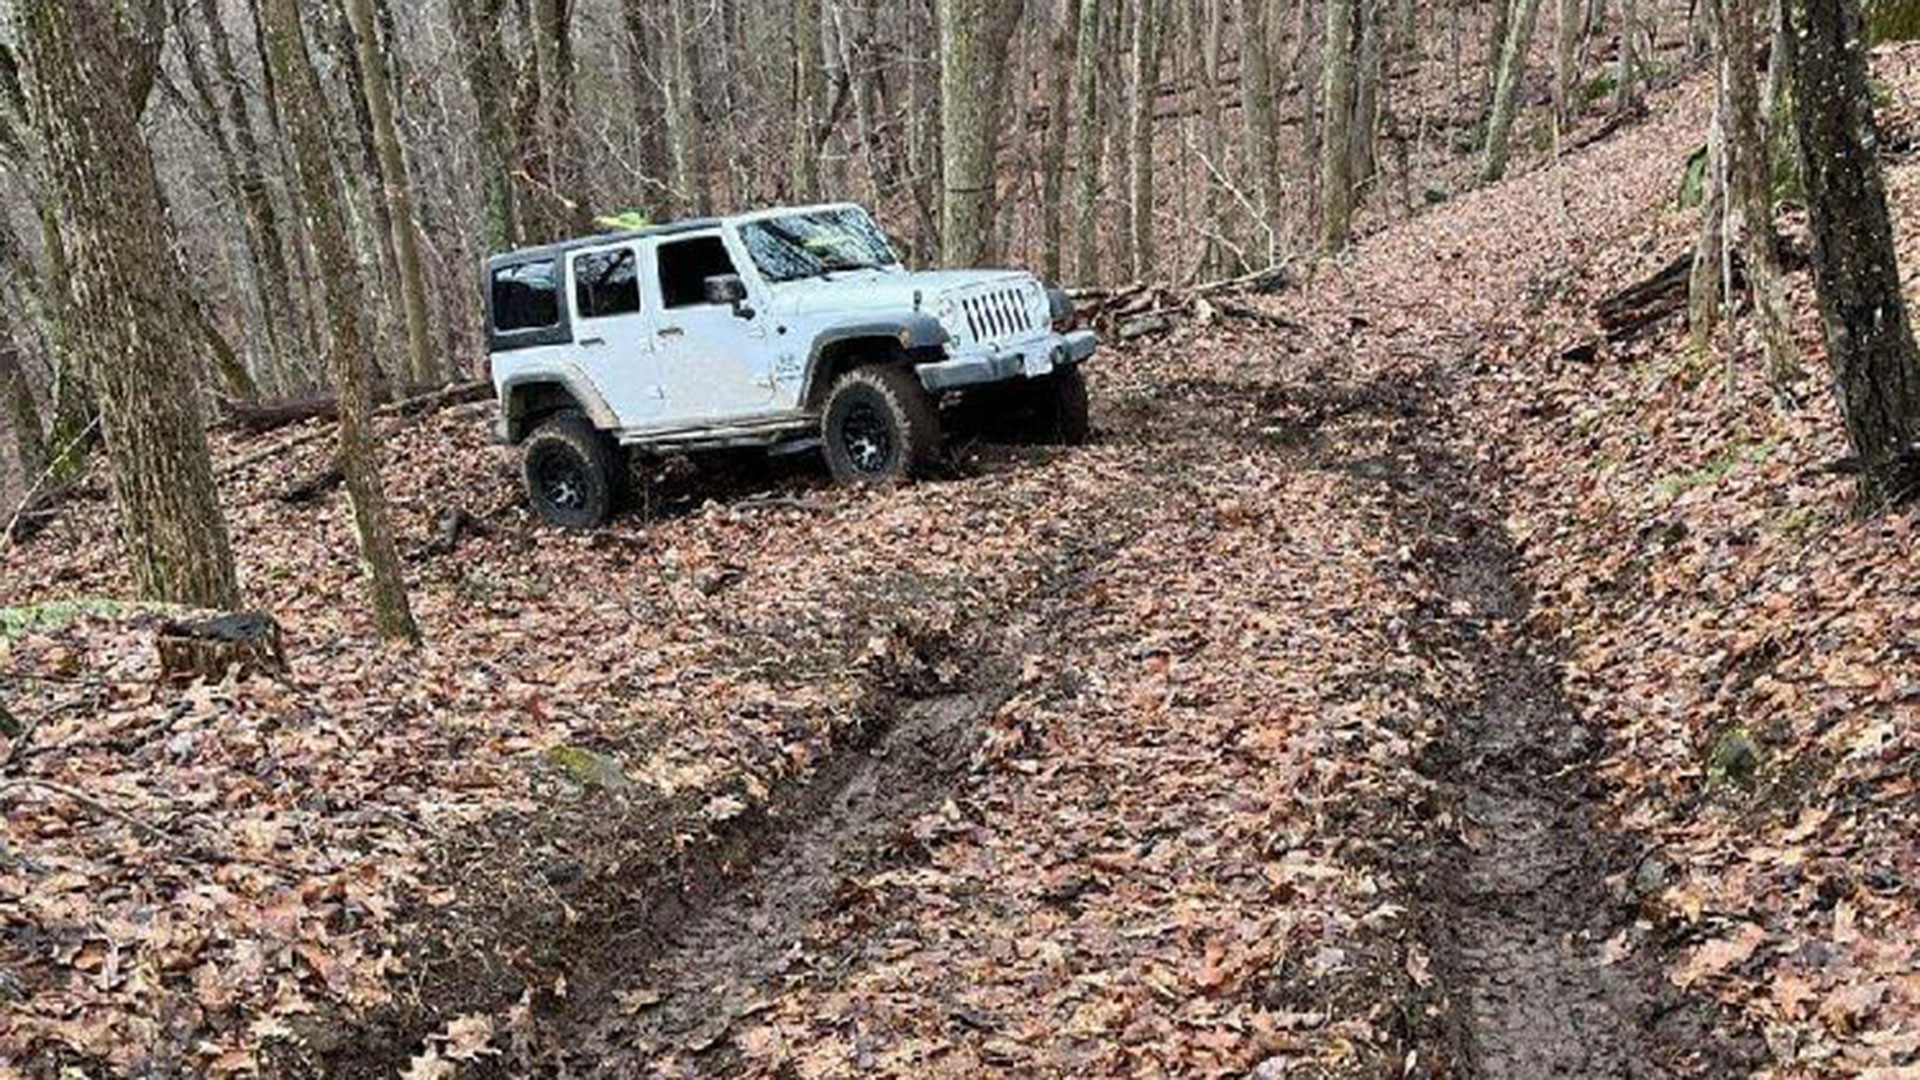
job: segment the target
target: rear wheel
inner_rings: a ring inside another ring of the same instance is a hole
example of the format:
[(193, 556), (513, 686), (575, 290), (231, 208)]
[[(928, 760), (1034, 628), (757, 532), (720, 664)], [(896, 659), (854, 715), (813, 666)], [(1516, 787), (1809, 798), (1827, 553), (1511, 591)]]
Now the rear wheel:
[(834, 477), (842, 483), (879, 483), (923, 475), (938, 461), (942, 438), (934, 401), (911, 370), (903, 366), (875, 365), (855, 369), (841, 376), (829, 392), (822, 421), (824, 452)]
[(572, 529), (594, 528), (605, 523), (611, 515), (623, 483), (626, 466), (623, 451), (577, 410), (564, 410), (543, 421), (523, 446), (523, 476), (532, 506), (542, 519), (556, 526)]

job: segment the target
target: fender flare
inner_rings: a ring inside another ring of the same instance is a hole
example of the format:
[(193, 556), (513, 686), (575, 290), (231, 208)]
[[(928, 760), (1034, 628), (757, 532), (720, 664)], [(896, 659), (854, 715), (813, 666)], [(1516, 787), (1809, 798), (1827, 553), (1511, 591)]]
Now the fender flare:
[(827, 389), (823, 383), (825, 354), (832, 345), (855, 340), (885, 340), (905, 354), (937, 350), (949, 343), (950, 336), (937, 318), (929, 314), (918, 312), (906, 316), (854, 323), (829, 328), (817, 334), (810, 346), (800, 398), (803, 403), (811, 403)]
[(528, 433), (522, 429), (525, 420), (515, 410), (516, 390), (545, 385), (558, 386), (574, 400), (596, 428), (609, 432), (617, 431), (621, 425), (617, 416), (605, 400), (581, 374), (561, 369), (546, 369), (518, 372), (501, 381), (496, 390), (501, 409), (501, 433), (511, 442), (517, 442)]

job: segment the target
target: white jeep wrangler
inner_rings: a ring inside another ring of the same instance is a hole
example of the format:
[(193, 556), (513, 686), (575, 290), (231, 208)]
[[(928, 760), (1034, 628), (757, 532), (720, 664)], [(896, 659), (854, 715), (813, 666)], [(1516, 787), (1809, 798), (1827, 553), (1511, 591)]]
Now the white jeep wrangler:
[(802, 448), (818, 442), (835, 477), (848, 483), (900, 479), (925, 471), (942, 453), (940, 405), (961, 398), (1021, 417), (1032, 434), (1072, 444), (1088, 435), (1086, 388), (1078, 367), (1097, 347), (1093, 332), (1073, 329), (1072, 305), (1062, 293), (1019, 271), (909, 272), (901, 266), (880, 229), (859, 206), (841, 204), (681, 222), (494, 256), (486, 268), (492, 378), (500, 406), (498, 435), (524, 448), (523, 471), (531, 502), (544, 519), (566, 528), (592, 527), (607, 520), (627, 480), (630, 449), (665, 452), (737, 447)]

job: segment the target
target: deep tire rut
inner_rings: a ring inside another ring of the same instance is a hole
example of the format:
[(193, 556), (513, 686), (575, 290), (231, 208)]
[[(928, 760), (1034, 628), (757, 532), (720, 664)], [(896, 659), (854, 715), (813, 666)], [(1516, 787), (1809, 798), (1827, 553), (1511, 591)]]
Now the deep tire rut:
[(1578, 789), (1591, 745), (1548, 669), (1519, 637), (1493, 630), (1521, 625), (1527, 605), (1511, 579), (1509, 552), (1487, 530), (1475, 528), (1459, 554), (1449, 592), (1473, 608), (1472, 622), (1460, 628), (1482, 664), (1480, 696), (1458, 717), (1448, 739), (1455, 758), (1441, 775), (1456, 799), (1459, 843), (1441, 858), (1448, 967), (1455, 983), (1472, 1075), (1487, 1080), (1539, 1080), (1551, 1077), (1644, 1080), (1677, 1076), (1650, 1025), (1662, 1008), (1645, 972), (1603, 962), (1600, 951), (1623, 917), (1605, 890), (1606, 853), (1595, 848), (1591, 812)]
[[(1392, 457), (1336, 466), (1356, 476), (1389, 484), (1404, 530), (1422, 552), (1441, 603), (1424, 617), (1416, 635), (1435, 655), (1450, 656), (1470, 673), (1471, 693), (1451, 704), (1448, 724), (1424, 765), (1451, 811), (1425, 870), (1423, 922), (1448, 1010), (1449, 1069), (1432, 1075), (1490, 1080), (1671, 1080), (1744, 1076), (1756, 1062), (1754, 1040), (1726, 1024), (1713, 1004), (1682, 995), (1665, 979), (1656, 944), (1635, 931), (1633, 909), (1608, 886), (1608, 876), (1632, 865), (1625, 841), (1598, 822), (1604, 806), (1588, 787), (1588, 773), (1602, 742), (1562, 694), (1556, 663), (1526, 632), (1529, 597), (1518, 576), (1519, 558), (1487, 505), (1488, 477), (1474, 477), (1445, 444), (1448, 392), (1432, 384), (1406, 393), (1395, 410), (1414, 434), (1397, 436)], [(1634, 948), (1608, 956), (1607, 942), (1633, 942)]]
[(751, 881), (674, 929), (666, 946), (641, 973), (632, 973), (582, 1038), (569, 1039), (583, 1075), (633, 1076), (657, 1056), (675, 1053), (724, 1056), (733, 1025), (754, 1011), (758, 989), (775, 983), (796, 962), (810, 919), (830, 907), (842, 884), (884, 856), (905, 823), (938, 800), (948, 779), (964, 767), (979, 739), (981, 721), (1005, 699), (1007, 691), (991, 689), (926, 698), (904, 705), (898, 720), (840, 776), (825, 807), (761, 861)]

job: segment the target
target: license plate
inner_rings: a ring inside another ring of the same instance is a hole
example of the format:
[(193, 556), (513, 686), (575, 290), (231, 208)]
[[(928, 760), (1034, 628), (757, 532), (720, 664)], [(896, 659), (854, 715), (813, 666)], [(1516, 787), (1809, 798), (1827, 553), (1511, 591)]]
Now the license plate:
[(1036, 378), (1048, 374), (1052, 368), (1051, 359), (1048, 353), (1041, 351), (1026, 353), (1023, 358), (1025, 377)]

